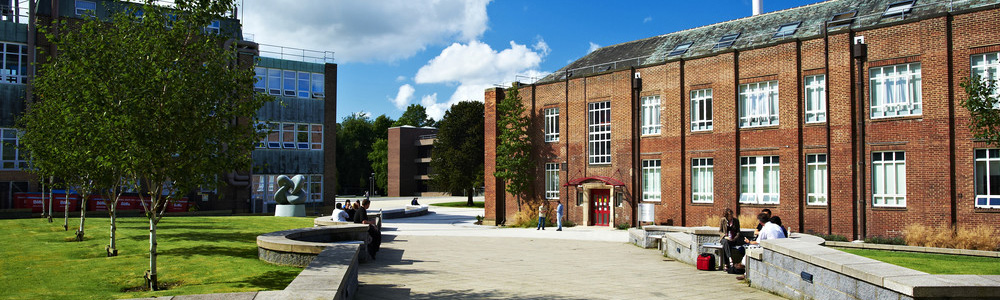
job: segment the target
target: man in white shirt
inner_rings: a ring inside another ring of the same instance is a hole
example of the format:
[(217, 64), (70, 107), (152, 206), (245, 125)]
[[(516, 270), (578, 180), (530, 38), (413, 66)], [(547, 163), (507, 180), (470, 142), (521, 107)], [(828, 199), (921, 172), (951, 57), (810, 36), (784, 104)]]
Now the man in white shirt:
[[(783, 230), (781, 226), (771, 222), (766, 213), (760, 213), (758, 216), (758, 220), (763, 226), (756, 241), (751, 241), (745, 238), (746, 242), (751, 245), (759, 245), (760, 240), (761, 241), (773, 239), (786, 238)], [(737, 277), (738, 280), (745, 280), (745, 274)], [(746, 264), (747, 257), (744, 256), (743, 266)]]
[(352, 222), (348, 220), (349, 217), (347, 212), (342, 209), (342, 204), (340, 203), (336, 203), (335, 210), (334, 210), (332, 215), (332, 219), (337, 222)]

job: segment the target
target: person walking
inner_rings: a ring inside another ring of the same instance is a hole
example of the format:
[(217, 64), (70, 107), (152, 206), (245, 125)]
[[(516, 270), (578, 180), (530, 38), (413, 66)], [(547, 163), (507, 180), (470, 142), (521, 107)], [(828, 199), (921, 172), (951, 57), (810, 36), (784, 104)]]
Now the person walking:
[(564, 214), (564, 208), (561, 200), (557, 202), (558, 204), (556, 209), (556, 213), (557, 221), (556, 219), (557, 225), (557, 230), (555, 231), (561, 231), (562, 229), (562, 222)]
[(538, 221), (538, 225), (535, 230), (540, 230), (538, 229), (544, 230), (545, 224), (545, 202), (543, 201), (540, 205), (538, 209), (539, 214), (537, 215), (539, 216)]

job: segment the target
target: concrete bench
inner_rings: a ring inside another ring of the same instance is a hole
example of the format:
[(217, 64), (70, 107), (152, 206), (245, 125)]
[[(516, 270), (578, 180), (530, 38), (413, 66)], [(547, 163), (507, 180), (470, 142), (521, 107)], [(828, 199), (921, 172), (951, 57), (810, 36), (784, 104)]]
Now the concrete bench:
[(306, 267), (313, 259), (317, 255), (328, 247), (340, 244), (358, 244), (362, 251), (360, 262), (368, 262), (370, 258), (365, 250), (367, 249), (366, 244), (369, 239), (367, 224), (351, 224), (302, 228), (268, 233), (257, 236), (258, 255), (260, 259), (274, 264)]

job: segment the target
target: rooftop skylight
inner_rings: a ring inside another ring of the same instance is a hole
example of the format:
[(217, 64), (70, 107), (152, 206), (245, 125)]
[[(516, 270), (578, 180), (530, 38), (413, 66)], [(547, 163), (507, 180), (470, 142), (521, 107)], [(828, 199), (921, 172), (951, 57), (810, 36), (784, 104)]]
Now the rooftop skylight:
[(714, 45), (713, 49), (726, 48), (732, 46), (736, 39), (740, 36), (741, 32), (737, 32), (732, 34), (726, 35), (720, 38), (720, 40)]
[(773, 37), (778, 38), (776, 37), (781, 37), (788, 36), (794, 34), (801, 23), (801, 20), (800, 22), (796, 22), (784, 24), (780, 26), (779, 26)]
[(670, 52), (669, 52), (667, 56), (674, 56), (684, 54), (693, 44), (693, 42), (690, 42), (686, 43), (679, 44)]
[(886, 10), (881, 17), (885, 17), (900, 16), (909, 13), (915, 2), (915, 0), (905, 0), (903, 1), (896, 2), (888, 5)]
[(851, 11), (845, 12), (834, 15), (828, 23), (828, 28), (830, 28), (847, 25), (851, 24), (855, 19), (857, 13), (856, 9)]

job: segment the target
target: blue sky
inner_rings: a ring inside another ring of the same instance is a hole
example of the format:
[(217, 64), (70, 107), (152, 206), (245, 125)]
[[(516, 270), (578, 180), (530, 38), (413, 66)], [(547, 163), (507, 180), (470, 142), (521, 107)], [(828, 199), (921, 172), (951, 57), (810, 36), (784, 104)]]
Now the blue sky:
[[(373, 116), (385, 114), (396, 120), (408, 104), (419, 103), (428, 108), (428, 114), (438, 120), (454, 102), (470, 100), (482, 101), (485, 88), (519, 79), (522, 83), (555, 71), (597, 48), (749, 16), (752, 12), (750, 0), (696, 1), (496, 0), (440, 1), (405, 0), (243, 0), (242, 14), (245, 32), (253, 34), (255, 42), (264, 44), (333, 52), (338, 66), (338, 122), (353, 112), (365, 112)], [(810, 4), (818, 1), (763, 1), (764, 13)]]

